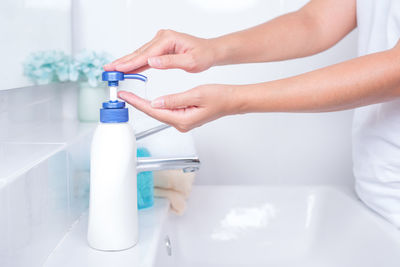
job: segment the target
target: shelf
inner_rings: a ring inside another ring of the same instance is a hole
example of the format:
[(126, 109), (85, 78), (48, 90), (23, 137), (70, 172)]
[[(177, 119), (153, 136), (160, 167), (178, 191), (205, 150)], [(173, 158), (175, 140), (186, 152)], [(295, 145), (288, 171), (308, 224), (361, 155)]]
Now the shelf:
[(161, 240), (161, 229), (168, 213), (169, 207), (169, 201), (165, 199), (157, 198), (155, 200), (154, 207), (139, 211), (139, 241), (137, 245), (129, 249), (116, 252), (108, 252), (96, 250), (89, 247), (86, 240), (87, 232), (87, 213), (84, 213), (80, 219), (75, 224), (57, 247), (52, 253), (44, 265), (44, 267), (61, 267), (65, 266), (84, 267), (103, 267), (115, 266), (124, 267), (139, 266), (143, 267), (152, 266), (158, 245)]

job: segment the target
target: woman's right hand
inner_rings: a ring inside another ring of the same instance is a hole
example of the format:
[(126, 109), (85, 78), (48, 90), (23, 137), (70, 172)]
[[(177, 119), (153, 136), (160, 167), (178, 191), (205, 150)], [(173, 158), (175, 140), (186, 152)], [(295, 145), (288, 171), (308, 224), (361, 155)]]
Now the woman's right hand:
[(177, 32), (170, 30), (160, 30), (153, 39), (132, 53), (118, 59), (111, 63), (104, 66), (104, 71), (118, 71), (126, 73), (136, 73), (141, 72), (149, 68), (162, 69), (181, 69), (193, 73), (204, 71), (215, 64), (216, 53), (216, 49), (215, 45), (211, 39), (198, 38), (190, 35)]
[(244, 97), (241, 94), (247, 90), (240, 90), (244, 86), (239, 86), (215, 84), (208, 85), (202, 85), (184, 92), (160, 97), (150, 102), (150, 101), (141, 98), (130, 92), (122, 91), (118, 93), (118, 97), (130, 104), (137, 109), (156, 119), (172, 126), (182, 132), (186, 132), (194, 128), (223, 116), (241, 113), (244, 109), (246, 105), (241, 104)]

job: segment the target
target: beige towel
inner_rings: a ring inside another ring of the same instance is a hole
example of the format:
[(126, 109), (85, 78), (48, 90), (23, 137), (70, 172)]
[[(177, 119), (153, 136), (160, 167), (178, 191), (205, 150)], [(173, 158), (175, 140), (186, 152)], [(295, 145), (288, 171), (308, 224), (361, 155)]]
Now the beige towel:
[(158, 197), (163, 197), (168, 198), (171, 204), (171, 208), (176, 214), (181, 215), (183, 214), (186, 208), (186, 200), (190, 194), (193, 182), (195, 177), (195, 173), (185, 173), (181, 170), (169, 170), (163, 171), (154, 172), (154, 195)]

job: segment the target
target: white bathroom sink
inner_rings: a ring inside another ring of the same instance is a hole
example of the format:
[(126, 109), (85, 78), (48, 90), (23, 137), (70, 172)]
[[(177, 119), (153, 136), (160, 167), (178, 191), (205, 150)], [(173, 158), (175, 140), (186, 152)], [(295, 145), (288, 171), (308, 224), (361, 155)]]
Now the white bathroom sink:
[[(181, 217), (170, 215), (165, 224), (159, 244), (155, 266), (268, 266), (300, 266), (375, 267), (379, 266), (400, 267), (400, 231), (388, 223), (364, 206), (352, 193), (333, 187), (309, 187), (295, 186), (291, 187), (257, 186), (196, 186), (189, 200), (186, 214)], [(164, 238), (168, 235), (171, 245), (171, 256), (168, 256)]]

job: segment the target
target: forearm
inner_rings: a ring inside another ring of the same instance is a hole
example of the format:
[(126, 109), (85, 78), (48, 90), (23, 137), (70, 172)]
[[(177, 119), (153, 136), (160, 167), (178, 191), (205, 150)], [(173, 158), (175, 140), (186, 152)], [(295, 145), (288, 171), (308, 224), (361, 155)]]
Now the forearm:
[(315, 45), (311, 45), (317, 43), (315, 39), (316, 37), (313, 33), (312, 21), (302, 14), (295, 12), (284, 15), (265, 23), (249, 29), (217, 38), (212, 41), (216, 43), (217, 52), (215, 65), (222, 65), (255, 62), (265, 62), (282, 60), (310, 55), (319, 50)]
[(400, 97), (400, 44), (390, 50), (358, 58), (342, 63), (297, 76), (280, 80), (257, 84), (235, 87), (234, 93), (235, 97), (236, 109), (237, 113), (258, 112), (322, 112), (343, 110), (386, 101)]
[(307, 56), (320, 52), (328, 48), (341, 39), (356, 26), (355, 0), (313, 0), (301, 9), (297, 11), (283, 15), (265, 23), (252, 28), (213, 39), (210, 39), (210, 43), (215, 52), (215, 60), (214, 65), (221, 65), (243, 63), (276, 61)]

